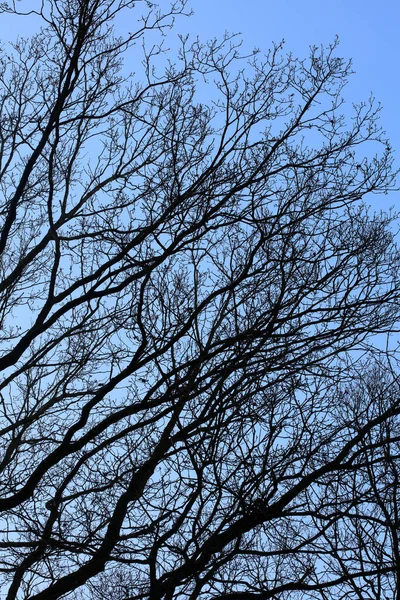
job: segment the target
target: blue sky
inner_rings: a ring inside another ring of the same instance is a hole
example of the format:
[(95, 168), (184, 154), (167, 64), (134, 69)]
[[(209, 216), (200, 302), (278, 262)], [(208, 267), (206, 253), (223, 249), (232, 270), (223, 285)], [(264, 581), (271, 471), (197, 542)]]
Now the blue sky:
[(399, 113), (400, 81), (400, 0), (337, 0), (333, 1), (313, 0), (190, 0), (196, 15), (179, 26), (203, 37), (220, 36), (226, 29), (230, 32), (241, 32), (247, 48), (258, 47), (262, 50), (270, 48), (272, 41), (278, 42), (285, 38), (287, 49), (300, 56), (307, 54), (309, 46), (330, 43), (337, 34), (340, 39), (340, 53), (347, 58), (352, 58), (355, 74), (348, 93), (355, 100), (365, 99), (371, 91), (384, 106), (383, 119), (394, 145), (400, 150), (400, 120)]
[[(287, 50), (298, 56), (306, 57), (310, 45), (330, 44), (337, 34), (340, 40), (339, 55), (352, 59), (355, 73), (350, 80), (345, 96), (349, 103), (349, 113), (352, 101), (357, 102), (368, 99), (371, 92), (383, 105), (381, 116), (383, 126), (396, 152), (398, 166), (400, 166), (400, 0), (336, 0), (332, 1), (312, 0), (190, 0), (190, 4), (196, 13), (193, 17), (179, 24), (179, 28), (193, 34), (199, 34), (200, 38), (218, 37), (226, 31), (241, 32), (246, 50), (257, 46), (262, 51), (268, 49), (273, 41), (278, 42), (285, 38)], [(400, 208), (400, 192), (388, 197), (370, 198), (374, 208), (379, 209), (379, 204), (390, 205)]]
[[(367, 99), (371, 92), (384, 105), (381, 115), (382, 123), (397, 154), (397, 163), (400, 167), (400, 0), (335, 0), (331, 2), (320, 0), (189, 0), (189, 6), (196, 13), (189, 19), (179, 19), (176, 28), (176, 32), (189, 33), (193, 36), (198, 34), (203, 41), (211, 37), (220, 37), (225, 31), (242, 34), (245, 50), (257, 47), (266, 52), (273, 42), (286, 41), (286, 49), (298, 56), (306, 57), (310, 45), (330, 44), (337, 34), (340, 40), (339, 54), (347, 58), (352, 58), (355, 72), (347, 89), (346, 98), (349, 102), (349, 113), (352, 101), (357, 102)], [(0, 39), (6, 40), (15, 37), (17, 33), (28, 34), (34, 29), (34, 19), (12, 19), (5, 15), (0, 15)], [(400, 194), (393, 194), (388, 203), (400, 206)], [(33, 4), (32, 0), (23, 0), (17, 4), (25, 9)], [(167, 6), (167, 0), (159, 0), (161, 6)], [(20, 29), (15, 31), (17, 25)]]

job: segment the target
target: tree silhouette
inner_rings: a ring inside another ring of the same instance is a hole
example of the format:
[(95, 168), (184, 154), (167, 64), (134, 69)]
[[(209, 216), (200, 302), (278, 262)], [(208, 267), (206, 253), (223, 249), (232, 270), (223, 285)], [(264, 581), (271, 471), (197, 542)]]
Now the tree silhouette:
[[(0, 67), (1, 272), (0, 437), (1, 578), (6, 599), (170, 600), (367, 599), (400, 598), (399, 491), (400, 393), (395, 352), (379, 349), (377, 334), (394, 332), (400, 309), (400, 256), (394, 240), (396, 214), (371, 214), (362, 197), (394, 187), (391, 149), (377, 121), (379, 108), (373, 100), (354, 107), (351, 118), (344, 119), (342, 93), (351, 65), (336, 56), (336, 42), (326, 49), (312, 48), (310, 58), (301, 62), (276, 46), (265, 56), (243, 56), (235, 35), (204, 44), (181, 37), (175, 60), (163, 44), (175, 18), (187, 10), (179, 1), (163, 11), (150, 3), (126, 0), (44, 0), (23, 15), (23, 3), (1, 7), (16, 18), (40, 19), (42, 29), (2, 53)], [(134, 32), (114, 34), (113, 21), (118, 31), (137, 23)]]

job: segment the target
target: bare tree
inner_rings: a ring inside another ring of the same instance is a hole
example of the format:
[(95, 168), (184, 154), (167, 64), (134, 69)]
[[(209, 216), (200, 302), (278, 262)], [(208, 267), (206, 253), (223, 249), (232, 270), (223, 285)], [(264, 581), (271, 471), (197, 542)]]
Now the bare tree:
[[(2, 11), (43, 24), (37, 34), (2, 51), (0, 62), (1, 275), (0, 440), (1, 577), (7, 600), (74, 598), (126, 600), (223, 600), (400, 598), (399, 491), (400, 394), (395, 354), (375, 348), (377, 334), (394, 332), (400, 311), (400, 256), (394, 240), (396, 214), (371, 214), (362, 197), (394, 187), (391, 149), (377, 121), (379, 107), (372, 101), (355, 106), (350, 120), (342, 116), (342, 94), (351, 66), (336, 56), (336, 43), (325, 49), (312, 48), (310, 58), (301, 62), (276, 46), (265, 56), (243, 56), (235, 36), (200, 44), (182, 37), (175, 62), (163, 44), (175, 18), (187, 11), (180, 1), (166, 9), (128, 0), (44, 0), (24, 16), (24, 4), (2, 6)], [(123, 34), (126, 23), (138, 23), (133, 32)], [(114, 20), (122, 34), (114, 34)]]

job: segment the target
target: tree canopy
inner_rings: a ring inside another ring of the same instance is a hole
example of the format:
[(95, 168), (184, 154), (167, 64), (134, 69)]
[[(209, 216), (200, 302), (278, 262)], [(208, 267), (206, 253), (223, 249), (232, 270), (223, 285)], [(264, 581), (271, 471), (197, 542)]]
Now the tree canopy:
[(1, 512), (0, 575), (7, 600), (54, 600), (60, 598), (100, 600), (295, 600), (400, 599), (399, 486), (400, 399), (396, 349), (391, 336), (385, 349), (382, 340), (396, 331), (400, 309), (400, 255), (395, 241), (397, 214), (370, 211), (369, 194), (389, 192), (395, 185), (392, 150), (378, 123), (379, 106), (373, 99), (345, 110), (342, 96), (352, 65), (338, 56), (337, 44), (312, 48), (308, 59), (296, 59), (277, 44), (266, 54), (245, 54), (236, 35), (203, 43), (180, 36), (177, 52), (167, 50), (175, 19), (189, 10), (180, 0), (170, 6), (126, 0), (43, 0), (25, 10), (25, 3), (1, 4), (2, 11), (40, 23), (37, 33), (0, 50), (0, 369), (0, 508)]

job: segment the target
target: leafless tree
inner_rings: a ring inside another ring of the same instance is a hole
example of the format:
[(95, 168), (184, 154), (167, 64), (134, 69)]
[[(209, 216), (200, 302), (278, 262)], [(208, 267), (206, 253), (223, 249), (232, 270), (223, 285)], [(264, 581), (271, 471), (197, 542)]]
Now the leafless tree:
[(24, 3), (1, 5), (9, 19), (29, 19), (43, 27), (34, 35), (2, 49), (0, 62), (1, 292), (0, 468), (1, 576), (6, 600), (71, 598), (134, 600), (400, 599), (399, 489), (400, 401), (396, 351), (380, 351), (382, 336), (394, 332), (400, 311), (400, 255), (395, 243), (396, 214), (371, 214), (363, 197), (388, 191), (395, 185), (391, 149), (377, 121), (379, 108), (373, 100), (353, 107), (352, 117), (344, 118), (342, 94), (351, 66), (337, 56), (336, 43), (326, 49), (312, 48), (308, 60), (296, 60), (277, 45), (266, 55), (244, 55), (235, 35), (204, 44), (181, 37), (175, 60), (165, 45), (174, 20), (188, 11), (181, 0), (166, 8), (129, 0), (43, 0), (24, 14)]

